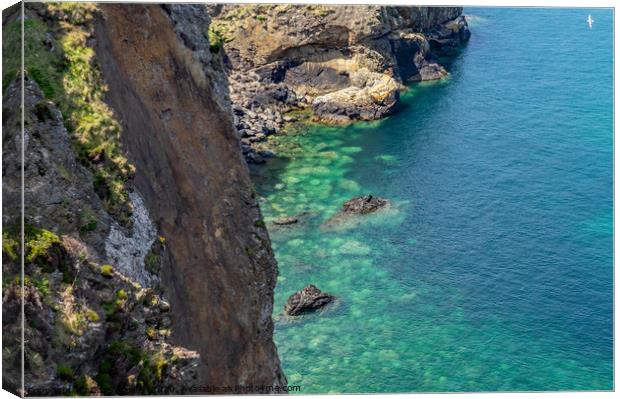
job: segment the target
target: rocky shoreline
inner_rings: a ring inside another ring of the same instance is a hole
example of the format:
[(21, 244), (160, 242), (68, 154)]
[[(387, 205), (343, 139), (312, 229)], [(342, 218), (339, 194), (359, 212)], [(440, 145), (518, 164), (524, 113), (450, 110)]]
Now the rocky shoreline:
[(214, 52), (220, 55), (227, 69), (234, 122), (240, 136), (243, 153), (248, 163), (261, 163), (274, 154), (267, 144), (268, 137), (283, 132), (288, 124), (299, 119), (290, 112), (305, 110), (309, 120), (323, 123), (340, 124), (360, 120), (377, 120), (395, 112), (407, 83), (440, 79), (449, 74), (437, 59), (451, 54), (469, 39), (470, 33), (461, 7), (410, 7), (287, 5), (210, 5), (213, 22), (209, 32)]

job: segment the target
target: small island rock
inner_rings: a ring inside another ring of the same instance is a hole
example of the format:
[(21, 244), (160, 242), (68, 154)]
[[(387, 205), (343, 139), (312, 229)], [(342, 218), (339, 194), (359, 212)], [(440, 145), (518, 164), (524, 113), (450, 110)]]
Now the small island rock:
[(390, 201), (386, 199), (367, 194), (362, 196), (356, 197), (349, 200), (344, 203), (341, 210), (333, 215), (321, 225), (321, 229), (325, 231), (336, 229), (347, 229), (352, 228), (360, 224), (364, 219), (362, 216), (382, 210), (386, 209), (390, 207)]
[(343, 212), (353, 214), (366, 214), (374, 212), (379, 209), (384, 207), (388, 205), (389, 201), (385, 199), (368, 194), (363, 196), (357, 197), (347, 201), (343, 205)]
[(314, 285), (313, 284), (309, 284), (301, 290), (290, 296), (284, 308), (284, 312), (288, 315), (295, 316), (314, 311), (334, 301), (335, 297), (329, 294), (323, 292)]

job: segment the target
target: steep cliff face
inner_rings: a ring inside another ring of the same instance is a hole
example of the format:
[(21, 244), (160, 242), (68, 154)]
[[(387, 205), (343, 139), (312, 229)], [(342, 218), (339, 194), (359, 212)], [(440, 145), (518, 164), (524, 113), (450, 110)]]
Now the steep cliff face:
[[(26, 32), (25, 79), (25, 249), (20, 247), (21, 158), (20, 68), (21, 21), (17, 8), (3, 15), (3, 330), (4, 388), (19, 390), (21, 284), (25, 285), (26, 331), (26, 391), (28, 395), (186, 393), (194, 386), (231, 387), (239, 386), (270, 387), (286, 384), (273, 340), (272, 306), (277, 267), (242, 153), (292, 118), (283, 112), (308, 108), (324, 120), (376, 119), (393, 111), (403, 81), (436, 78), (446, 73), (434, 59), (468, 39), (467, 25), (457, 8), (405, 8), (381, 7), (142, 5), (76, 3), (27, 3), (24, 22)], [(25, 254), (25, 279), (20, 277), (20, 252)], [(217, 16), (215, 28), (207, 10)]]
[[(77, 161), (62, 115), (55, 104), (46, 99), (34, 80), (26, 76), (24, 88), (25, 120), (25, 160), (24, 165), (25, 231), (24, 299), (25, 305), (25, 394), (31, 396), (117, 394), (149, 394), (161, 392), (187, 392), (195, 382), (199, 354), (170, 345), (168, 337), (171, 328), (170, 307), (162, 298), (159, 289), (143, 287), (133, 279), (107, 263), (105, 244), (113, 219), (106, 211), (94, 190), (93, 179), (87, 168)], [(21, 85), (18, 77), (6, 88), (3, 98), (3, 284), (3, 387), (13, 392), (21, 391), (21, 349), (19, 343), (21, 332), (21, 301), (19, 205), (20, 201), (21, 137)]]
[[(130, 159), (136, 166), (135, 184), (144, 197), (147, 208), (166, 241), (172, 257), (172, 264), (161, 271), (162, 284), (174, 310), (173, 319), (175, 341), (201, 353), (200, 383), (216, 385), (271, 385), (285, 382), (272, 338), (273, 327), (271, 318), (274, 289), (277, 271), (268, 236), (257, 205), (232, 121), (224, 85), (218, 78), (220, 72), (210, 58), (209, 45), (202, 32), (206, 32), (208, 19), (203, 6), (174, 5), (163, 8), (158, 5), (102, 5), (96, 32), (99, 58), (104, 76), (109, 83), (108, 101), (122, 122), (122, 139)], [(202, 25), (196, 25), (196, 20), (203, 20)], [(204, 31), (192, 31), (196, 26)]]
[(250, 161), (261, 162), (261, 152), (251, 151), (270, 135), (278, 132), (287, 122), (282, 114), (294, 110), (307, 108), (311, 109), (315, 119), (325, 122), (342, 122), (379, 119), (395, 111), (399, 101), (399, 93), (405, 82), (440, 79), (448, 74), (436, 57), (448, 54), (468, 39), (469, 31), (460, 7), (412, 7), (285, 5), (226, 5), (210, 7), (215, 19), (209, 31), (213, 42), (217, 44), (213, 50), (220, 53), (229, 65), (232, 99), (235, 105), (236, 123), (241, 133), (244, 151)]
[[(47, 4), (26, 4), (26, 128), (25, 132), (26, 300), (26, 391), (27, 395), (196, 393), (203, 386), (270, 386), (286, 384), (272, 339), (272, 302), (277, 269), (232, 121), (226, 80), (219, 58), (212, 58), (207, 37), (209, 18), (203, 6), (103, 5), (69, 3)], [(19, 63), (8, 61), (8, 50), (19, 49), (21, 21), (15, 12), (3, 19), (4, 50), (3, 103), (3, 334), (4, 387), (15, 392), (20, 388), (20, 249), (19, 209), (21, 184)]]
[[(392, 53), (382, 48), (386, 44), (384, 39), (393, 39), (394, 34), (402, 31), (419, 32), (429, 32), (438, 28), (443, 24), (453, 21), (461, 16), (462, 7), (408, 7), (291, 5), (249, 5), (245, 6), (227, 5), (213, 11), (216, 15), (212, 31), (217, 32), (223, 40), (227, 54), (234, 69), (251, 69), (285, 61), (302, 63), (327, 61), (337, 57), (343, 60), (353, 60), (356, 54), (360, 54), (370, 49), (378, 52), (377, 57), (386, 58), (385, 63), (395, 64)], [(354, 60), (359, 63), (363, 60)]]

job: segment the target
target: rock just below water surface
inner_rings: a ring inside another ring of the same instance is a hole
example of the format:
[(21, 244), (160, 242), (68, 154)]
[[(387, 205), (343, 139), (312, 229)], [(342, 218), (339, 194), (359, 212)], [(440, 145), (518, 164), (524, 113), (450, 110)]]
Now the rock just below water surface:
[(279, 225), (289, 225), (294, 224), (298, 222), (298, 218), (290, 216), (285, 217), (279, 218), (273, 221), (274, 224)]

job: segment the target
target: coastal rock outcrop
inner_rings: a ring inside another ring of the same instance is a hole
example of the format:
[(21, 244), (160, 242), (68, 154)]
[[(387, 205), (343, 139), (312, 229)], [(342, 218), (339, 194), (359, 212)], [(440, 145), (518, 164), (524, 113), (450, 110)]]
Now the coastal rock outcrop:
[(341, 90), (316, 97), (312, 103), (313, 112), (319, 120), (327, 122), (345, 122), (353, 120), (373, 120), (381, 118), (391, 113), (395, 110), (399, 97), (399, 85), (393, 78), (387, 75), (369, 71), (365, 68), (354, 73), (351, 77), (351, 86)]
[(386, 199), (367, 194), (362, 196), (356, 197), (349, 200), (344, 203), (340, 211), (334, 214), (321, 225), (321, 229), (328, 231), (336, 229), (348, 229), (356, 226), (363, 222), (365, 215), (375, 213), (390, 208), (391, 202)]
[(469, 31), (461, 7), (414, 7), (291, 5), (220, 5), (208, 6), (213, 19), (209, 35), (217, 44), (213, 49), (214, 53), (220, 55), (227, 65), (236, 125), (241, 134), (244, 153), (250, 162), (264, 160), (256, 151), (264, 151), (263, 143), (271, 134), (277, 134), (286, 124), (283, 114), (296, 109), (311, 109), (316, 119), (333, 123), (346, 122), (358, 119), (369, 120), (381, 118), (393, 112), (399, 100), (398, 94), (406, 82), (439, 79), (448, 73), (437, 60), (463, 44), (469, 37)]
[(335, 297), (322, 291), (312, 284), (309, 284), (301, 290), (290, 296), (288, 299), (284, 309), (285, 314), (292, 316), (297, 316), (306, 313), (315, 311), (334, 301)]

